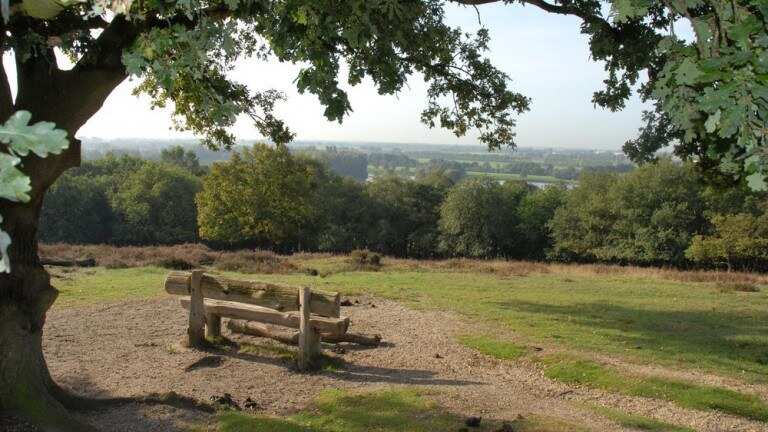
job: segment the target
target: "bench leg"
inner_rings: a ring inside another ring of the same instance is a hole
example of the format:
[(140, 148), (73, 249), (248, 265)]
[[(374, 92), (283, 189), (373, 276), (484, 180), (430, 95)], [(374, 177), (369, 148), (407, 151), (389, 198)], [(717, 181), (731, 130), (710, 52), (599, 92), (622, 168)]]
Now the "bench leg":
[(203, 270), (193, 270), (190, 280), (190, 285), (189, 289), (190, 295), (190, 300), (189, 323), (186, 344), (189, 347), (193, 347), (200, 348), (205, 346), (204, 331), (205, 322), (204, 301), (202, 291), (201, 282), (203, 274)]
[(315, 367), (320, 353), (320, 336), (317, 330), (310, 325), (310, 304), (311, 292), (309, 287), (303, 287), (300, 292), (300, 306), (301, 316), (299, 338), (298, 366), (300, 371), (307, 371)]
[(217, 338), (221, 337), (221, 316), (216, 314), (207, 313), (205, 317), (206, 325), (206, 337), (211, 340)]

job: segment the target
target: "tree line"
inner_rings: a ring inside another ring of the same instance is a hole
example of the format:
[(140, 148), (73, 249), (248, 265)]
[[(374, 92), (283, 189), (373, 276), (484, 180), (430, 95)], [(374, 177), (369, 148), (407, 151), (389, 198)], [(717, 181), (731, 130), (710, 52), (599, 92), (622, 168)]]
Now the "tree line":
[[(51, 189), (44, 204), (40, 239), (45, 242), (130, 244), (134, 245), (167, 244), (201, 241), (218, 248), (267, 248), (282, 252), (309, 251), (346, 252), (357, 249), (367, 249), (389, 255), (413, 258), (459, 257), (523, 259), (636, 264), (764, 269), (768, 260), (768, 202), (763, 194), (740, 187), (707, 186), (694, 167), (665, 158), (627, 173), (592, 171), (581, 173), (578, 185), (571, 190), (555, 185), (539, 189), (521, 181), (500, 182), (486, 177), (464, 177), (453, 164), (438, 160), (417, 171), (413, 179), (384, 175), (366, 183), (333, 172), (327, 159), (308, 153), (292, 153), (284, 147), (258, 145), (233, 154), (230, 160), (202, 168), (191, 152), (175, 148), (164, 150), (160, 161), (148, 161), (128, 156), (108, 156), (100, 160), (88, 162), (64, 175)], [(352, 154), (342, 156), (359, 164)]]

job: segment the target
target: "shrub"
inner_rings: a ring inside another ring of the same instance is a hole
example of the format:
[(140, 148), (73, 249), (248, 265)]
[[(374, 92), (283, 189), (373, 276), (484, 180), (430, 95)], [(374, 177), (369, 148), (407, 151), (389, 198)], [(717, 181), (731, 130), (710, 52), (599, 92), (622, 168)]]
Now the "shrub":
[(180, 270), (192, 270), (195, 266), (187, 261), (182, 259), (176, 258), (167, 258), (161, 260), (156, 264), (159, 266), (167, 269)]
[(281, 273), (285, 273), (296, 270), (295, 266), (270, 251), (254, 250), (252, 251), (246, 250), (231, 252), (224, 252), (215, 259), (213, 267), (221, 270), (248, 273), (264, 273), (268, 274)]
[(760, 291), (759, 287), (755, 285), (750, 283), (738, 282), (725, 282), (721, 283), (717, 283), (717, 287), (719, 291), (724, 293), (731, 292), (758, 292)]
[(355, 250), (350, 253), (349, 261), (356, 270), (378, 270), (381, 266), (381, 255), (365, 250)]

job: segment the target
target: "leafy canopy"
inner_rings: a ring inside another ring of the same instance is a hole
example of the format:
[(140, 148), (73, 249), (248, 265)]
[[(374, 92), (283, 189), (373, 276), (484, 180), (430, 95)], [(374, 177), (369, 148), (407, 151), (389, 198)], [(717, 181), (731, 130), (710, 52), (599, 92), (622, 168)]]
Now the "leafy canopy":
[[(347, 84), (357, 85), (365, 78), (372, 80), (382, 95), (400, 92), (410, 75), (421, 74), (429, 84), (428, 99), (421, 119), (430, 126), (443, 126), (461, 136), (473, 128), (481, 131), (481, 140), (493, 148), (513, 143), (513, 115), (527, 110), (529, 99), (508, 89), (508, 78), (484, 57), (489, 39), (486, 29), (470, 35), (444, 24), (444, 0), (236, 0), (116, 1), (108, 4), (101, 0), (59, 4), (61, 10), (53, 11), (30, 7), (53, 0), (27, 0), (24, 7), (12, 10), (8, 26), (13, 30), (6, 48), (14, 47), (21, 58), (53, 55), (53, 45), (78, 62), (75, 70), (105, 67), (106, 52), (117, 50), (127, 74), (142, 81), (135, 91), (149, 94), (155, 107), (172, 106), (178, 128), (197, 132), (209, 146), (231, 146), (236, 138), (227, 130), (241, 114), (250, 117), (263, 135), (278, 143), (287, 142), (294, 136), (274, 113), (275, 104), (285, 97), (274, 89), (255, 89), (248, 86), (259, 82), (256, 76), (249, 85), (231, 80), (227, 74), (241, 58), (273, 59), (302, 65), (295, 82), (300, 92), (314, 93), (325, 107), (325, 117), (339, 122), (353, 109), (340, 81), (343, 71)], [(117, 15), (103, 13), (107, 8), (125, 13)]]

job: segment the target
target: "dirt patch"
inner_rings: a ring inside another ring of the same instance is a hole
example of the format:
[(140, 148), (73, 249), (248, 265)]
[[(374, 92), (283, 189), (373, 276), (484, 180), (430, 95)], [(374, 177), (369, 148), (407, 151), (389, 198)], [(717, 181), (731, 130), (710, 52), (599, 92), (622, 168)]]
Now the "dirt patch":
[[(352, 317), (352, 331), (381, 334), (386, 342), (378, 348), (366, 349), (347, 344), (343, 354), (335, 354), (343, 359), (343, 367), (314, 374), (298, 374), (284, 346), (267, 340), (241, 336), (231, 336), (237, 344), (216, 352), (202, 352), (180, 348), (178, 343), (185, 333), (186, 315), (175, 299), (134, 301), (117, 304), (53, 310), (49, 317), (45, 335), (45, 351), (53, 376), (67, 388), (88, 396), (140, 396), (148, 394), (173, 392), (204, 401), (226, 393), (238, 404), (249, 403), (270, 414), (285, 415), (304, 408), (321, 390), (331, 388), (374, 388), (393, 385), (419, 386), (445, 407), (462, 416), (477, 415), (489, 419), (510, 420), (522, 414), (552, 416), (583, 425), (594, 431), (623, 430), (586, 407), (586, 403), (598, 403), (695, 427), (700, 432), (729, 430), (750, 431), (765, 430), (764, 425), (716, 413), (701, 413), (684, 410), (666, 402), (621, 396), (580, 388), (573, 388), (545, 379), (534, 363), (498, 361), (458, 344), (455, 336), (471, 328), (449, 313), (415, 311), (386, 300), (362, 298), (354, 307), (343, 307), (343, 314)], [(86, 419), (109, 431), (181, 431), (192, 425), (212, 422), (209, 414), (178, 408), (133, 404), (99, 413), (86, 414)]]

